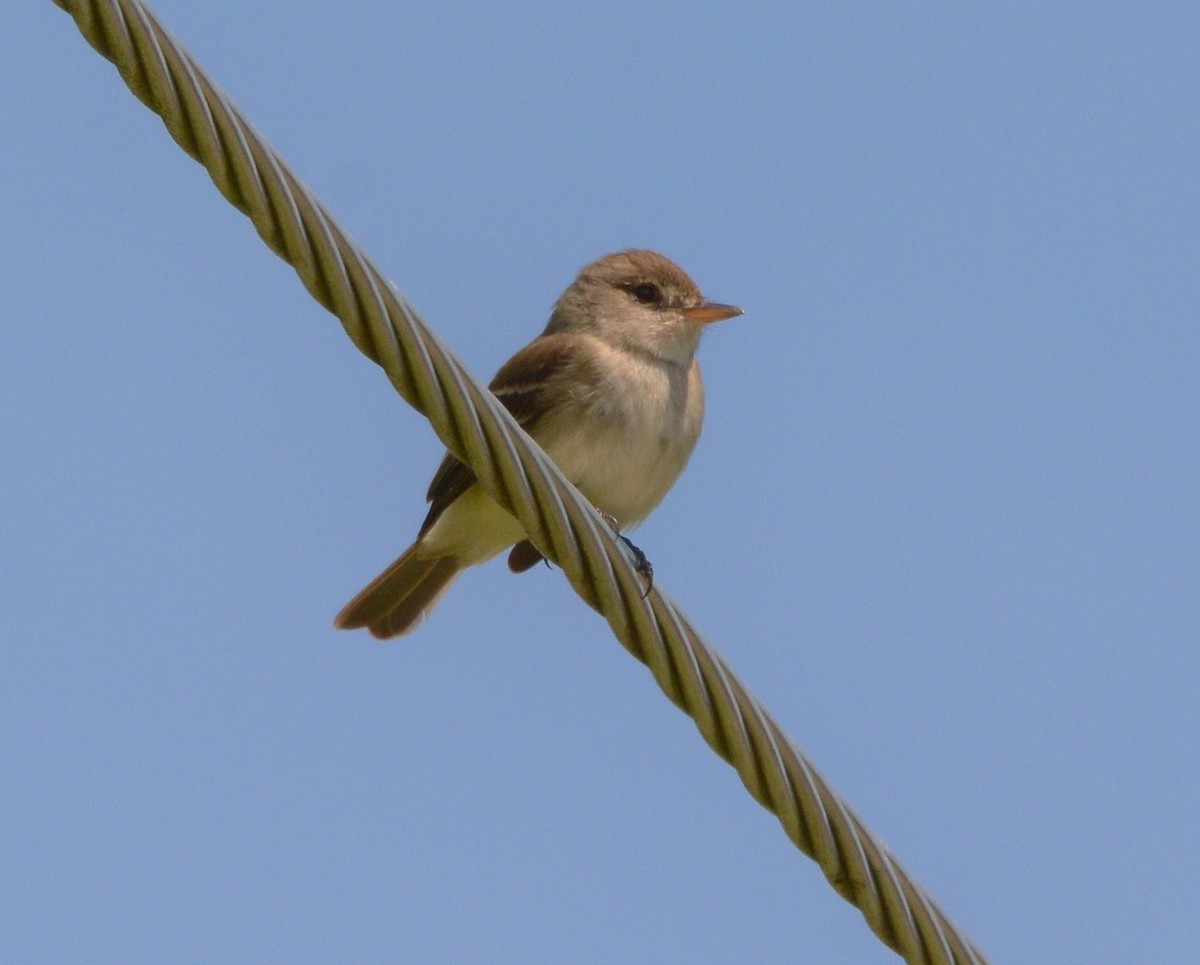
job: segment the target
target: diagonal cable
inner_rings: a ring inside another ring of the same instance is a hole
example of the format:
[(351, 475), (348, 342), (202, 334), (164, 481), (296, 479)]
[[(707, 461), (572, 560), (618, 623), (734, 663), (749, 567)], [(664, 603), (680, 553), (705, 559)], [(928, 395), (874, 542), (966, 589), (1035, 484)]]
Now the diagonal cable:
[(624, 549), (589, 504), (421, 320), (420, 316), (140, 0), (53, 0), (73, 16), (80, 31), (101, 55), (112, 61), (133, 93), (161, 117), (177, 144), (204, 166), (225, 198), (248, 216), (267, 245), (293, 267), (312, 296), (338, 317), (358, 349), (381, 366), (402, 398), (428, 418), (441, 441), (473, 469), (485, 490), (518, 518), (540, 551), (562, 569), (579, 596), (605, 616), (620, 642), (649, 668), (665, 695), (692, 717), (711, 748), (734, 767), (753, 798), (777, 816), (791, 840), (817, 862), (837, 892), (857, 907), (879, 939), (911, 963), (984, 963), (984, 956), (872, 835), (669, 598), (657, 588), (643, 599), (642, 585)]

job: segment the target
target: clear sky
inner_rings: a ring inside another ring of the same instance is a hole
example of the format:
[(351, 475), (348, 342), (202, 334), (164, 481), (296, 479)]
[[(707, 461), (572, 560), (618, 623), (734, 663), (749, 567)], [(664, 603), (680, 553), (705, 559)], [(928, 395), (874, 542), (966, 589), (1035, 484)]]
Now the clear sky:
[[(1200, 375), (1200, 23), (1194, 4), (402, 4), (158, 0), (158, 12), (468, 365), (483, 379), (543, 326), (550, 305), (581, 264), (618, 247), (654, 247), (680, 262), (709, 296), (747, 309), (705, 336), (709, 420), (688, 474), (637, 536), (660, 581), (903, 864), (996, 962), (1190, 962), (1200, 941), (1200, 766)], [(0, 945), (18, 962), (896, 961), (563, 581), (545, 567), (516, 578), (499, 562), (468, 574), (417, 636), (389, 645), (330, 629), (332, 615), (414, 535), (441, 445), (385, 381), (50, 2), (13, 4), (1, 66), (5, 317), (0, 343), (0, 845)]]

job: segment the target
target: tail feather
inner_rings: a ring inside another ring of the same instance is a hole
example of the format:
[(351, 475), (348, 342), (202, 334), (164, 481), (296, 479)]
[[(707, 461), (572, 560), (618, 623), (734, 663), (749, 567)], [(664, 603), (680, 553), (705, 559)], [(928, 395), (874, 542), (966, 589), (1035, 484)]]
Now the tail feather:
[(434, 607), (462, 569), (453, 556), (425, 557), (418, 555), (415, 544), (403, 554), (361, 591), (335, 618), (334, 626), (341, 629), (367, 627), (376, 638), (385, 639), (405, 634), (416, 628)]

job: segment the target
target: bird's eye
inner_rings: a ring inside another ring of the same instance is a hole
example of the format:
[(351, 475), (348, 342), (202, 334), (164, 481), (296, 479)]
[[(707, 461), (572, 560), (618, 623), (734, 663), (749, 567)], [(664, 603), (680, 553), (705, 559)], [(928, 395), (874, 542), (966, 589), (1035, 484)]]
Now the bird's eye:
[(631, 293), (638, 302), (645, 304), (651, 304), (659, 301), (661, 297), (659, 289), (656, 285), (649, 283), (644, 283), (635, 286), (630, 289)]

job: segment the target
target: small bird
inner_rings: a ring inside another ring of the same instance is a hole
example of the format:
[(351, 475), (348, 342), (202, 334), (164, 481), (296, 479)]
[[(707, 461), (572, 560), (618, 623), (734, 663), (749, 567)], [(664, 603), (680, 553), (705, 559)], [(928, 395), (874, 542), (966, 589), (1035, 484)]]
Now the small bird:
[[(705, 325), (742, 314), (741, 308), (706, 301), (690, 276), (663, 255), (647, 250), (629, 250), (605, 256), (584, 267), (555, 304), (547, 328), (502, 367), (488, 388), (588, 500), (620, 530), (638, 525), (661, 501), (686, 466), (699, 436), (704, 412), (703, 386), (695, 354)], [(472, 469), (448, 452), (433, 478), (426, 497), (431, 506), (414, 543), (364, 589), (335, 617), (334, 626), (344, 629), (367, 627), (376, 638), (385, 639), (408, 633), (422, 622), (463, 569), (487, 561), (512, 546), (508, 562), (512, 572), (524, 572), (542, 559), (520, 523), (479, 487)], [(645, 557), (629, 543), (642, 564)]]

